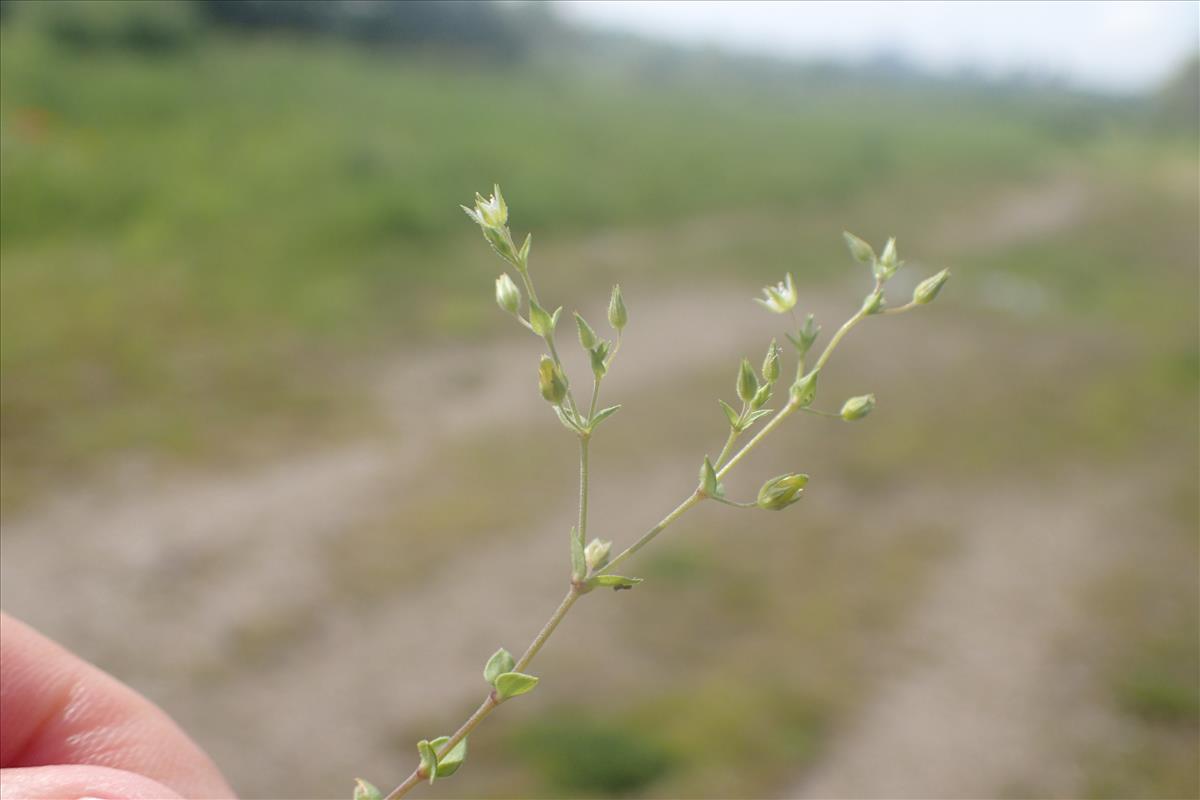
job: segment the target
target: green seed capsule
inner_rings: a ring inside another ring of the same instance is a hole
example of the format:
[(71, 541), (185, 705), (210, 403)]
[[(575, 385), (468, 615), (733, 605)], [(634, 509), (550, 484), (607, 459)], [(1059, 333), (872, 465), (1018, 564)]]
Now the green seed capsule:
[(871, 394), (850, 398), (845, 402), (840, 412), (841, 417), (847, 421), (853, 421), (861, 419), (869, 414), (874, 408), (876, 403), (875, 396)]

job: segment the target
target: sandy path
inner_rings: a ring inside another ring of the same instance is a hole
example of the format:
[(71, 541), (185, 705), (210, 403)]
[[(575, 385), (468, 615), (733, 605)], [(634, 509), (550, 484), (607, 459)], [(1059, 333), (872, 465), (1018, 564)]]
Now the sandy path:
[(940, 509), (958, 509), (959, 550), (941, 565), (929, 591), (895, 641), (879, 647), (880, 685), (821, 762), (783, 795), (790, 798), (989, 798), (1051, 787), (1069, 797), (1082, 789), (1074, 758), (1083, 742), (1109, 725), (1100, 708), (1090, 701), (1086, 669), (1072, 662), (1066, 647), (1068, 637), (1094, 624), (1078, 603), (1087, 585), (1127, 553), (1129, 522), (1147, 502), (1147, 487), (1126, 483), (1100, 495), (1091, 484), (1099, 477), (1078, 474), (1046, 486), (1017, 486), (965, 498), (948, 496), (935, 504)]

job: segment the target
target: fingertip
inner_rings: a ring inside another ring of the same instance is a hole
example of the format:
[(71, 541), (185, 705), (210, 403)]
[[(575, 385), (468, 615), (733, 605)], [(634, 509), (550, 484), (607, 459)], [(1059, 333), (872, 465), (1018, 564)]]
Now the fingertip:
[(176, 800), (181, 796), (170, 788), (150, 778), (123, 770), (89, 765), (55, 765), (53, 766), (23, 767), (0, 769), (0, 797), (11, 800)]

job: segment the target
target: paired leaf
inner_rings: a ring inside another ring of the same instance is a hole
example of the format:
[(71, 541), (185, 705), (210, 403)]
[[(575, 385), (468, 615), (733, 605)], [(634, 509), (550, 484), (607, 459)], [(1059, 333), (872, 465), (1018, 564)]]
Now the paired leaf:
[(420, 759), (419, 768), (420, 772), (427, 776), (431, 784), (436, 780), (438, 767), (436, 753), (429, 741), (425, 740), (420, 740), (417, 745)]
[(717, 478), (715, 470), (708, 456), (706, 456), (700, 470), (700, 489), (706, 495), (712, 497), (722, 497), (724, 493), (723, 488)]
[(487, 683), (494, 685), (499, 675), (511, 671), (515, 665), (515, 661), (513, 657), (505, 648), (500, 647), (489, 659), (484, 669), (484, 676)]
[(592, 418), (591, 423), (591, 428), (594, 429), (599, 423), (613, 414), (621, 408), (620, 404), (599, 410)]
[(755, 422), (762, 417), (770, 415), (774, 411), (771, 409), (760, 409), (749, 414), (746, 421), (746, 428), (750, 427)]
[(617, 591), (625, 589), (630, 589), (643, 581), (643, 579), (610, 574), (602, 574), (593, 577), (587, 582), (591, 588), (602, 587), (610, 587)]
[(554, 405), (552, 407), (563, 426), (574, 433), (581, 433), (581, 427), (574, 422), (572, 412), (563, 408), (561, 405)]
[[(443, 778), (448, 777), (456, 772), (465, 760), (467, 753), (467, 739), (465, 736), (448, 752), (439, 759), (437, 765), (437, 778)], [(450, 741), (450, 736), (441, 736), (429, 743), (436, 754)]]
[(362, 778), (357, 778), (353, 794), (353, 800), (382, 800), (383, 796), (380, 790), (375, 786)]
[(740, 433), (743, 428), (739, 413), (731, 406), (723, 400), (718, 400), (729, 422), (731, 429)]
[(496, 694), (499, 700), (506, 700), (532, 691), (539, 681), (538, 677), (533, 676), (518, 672), (507, 672), (498, 676), (495, 685)]

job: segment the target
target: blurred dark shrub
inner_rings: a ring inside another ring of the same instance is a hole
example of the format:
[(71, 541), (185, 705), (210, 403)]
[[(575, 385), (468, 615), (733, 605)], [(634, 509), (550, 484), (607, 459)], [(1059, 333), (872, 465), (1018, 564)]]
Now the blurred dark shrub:
[(152, 2), (132, 2), (128, 0), (59, 0), (50, 3), (24, 4), (22, 11), (30, 11), (35, 20), (56, 44), (79, 51), (125, 50), (151, 55), (162, 55), (185, 49), (194, 44), (201, 34), (201, 21), (192, 4), (183, 0), (156, 0)]
[(537, 769), (553, 789), (612, 797), (630, 794), (644, 789), (671, 769), (675, 759), (665, 745), (638, 730), (637, 726), (602, 721), (583, 713), (561, 712), (542, 718), (527, 725), (514, 736), (513, 743), (517, 752)]
[(309, 0), (195, 0), (210, 20), (222, 26), (250, 31), (283, 30), (315, 35), (325, 35), (378, 45), (437, 45), (457, 47), (504, 57), (513, 57), (526, 52), (529, 36), (520, 18), (530, 13), (506, 8), (498, 4), (460, 0), (328, 0), (324, 2)]

